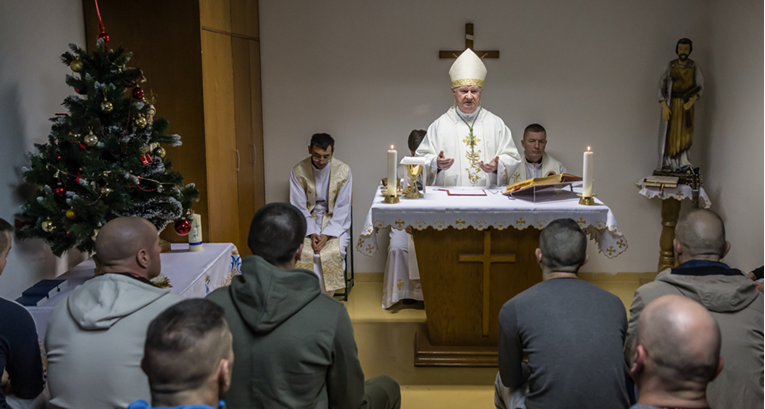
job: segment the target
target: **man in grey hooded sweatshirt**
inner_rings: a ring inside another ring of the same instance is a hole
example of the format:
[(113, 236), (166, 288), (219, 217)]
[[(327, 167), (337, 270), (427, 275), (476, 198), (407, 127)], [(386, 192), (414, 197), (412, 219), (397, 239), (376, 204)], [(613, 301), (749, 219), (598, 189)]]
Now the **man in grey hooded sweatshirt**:
[(222, 306), (232, 335), (235, 357), (231, 385), (223, 400), (229, 409), (252, 408), (359, 409), (400, 408), (400, 386), (388, 377), (382, 376), (365, 381), (359, 361), (351, 323), (344, 305), (321, 293), (318, 277), (311, 271), (294, 267), (301, 256), (306, 229), (306, 219), (296, 207), (284, 203), (272, 203), (263, 207), (254, 215), (247, 243), (254, 255), (243, 259), (241, 275), (234, 278), (230, 286), (220, 288), (208, 295), (208, 299)]
[(630, 318), (624, 352), (628, 363), (633, 356), (632, 349), (640, 315), (644, 308), (652, 301), (662, 296), (672, 294), (685, 296), (703, 305), (712, 315), (719, 325), (722, 336), (721, 356), (724, 361), (724, 370), (707, 386), (707, 400), (712, 408), (762, 409), (763, 400), (763, 297), (754, 284), (744, 273), (719, 261), (730, 251), (730, 244), (725, 238), (724, 224), (717, 214), (708, 210), (695, 210), (682, 217), (676, 227), (676, 237), (673, 244), (679, 266), (660, 272), (654, 281), (637, 289), (630, 311)]
[(50, 316), (45, 338), (48, 361), (48, 380), (52, 406), (60, 408), (84, 409), (91, 408), (125, 408), (132, 402), (140, 399), (147, 400), (151, 398), (148, 380), (141, 367), (147, 329), (151, 321), (168, 307), (182, 300), (180, 296), (170, 294), (168, 290), (155, 287), (149, 280), (159, 275), (161, 268), (157, 229), (144, 218), (131, 217), (113, 219), (102, 227), (96, 241), (96, 251), (102, 264), (102, 274), (87, 281), (72, 292), (64, 302), (59, 303)]

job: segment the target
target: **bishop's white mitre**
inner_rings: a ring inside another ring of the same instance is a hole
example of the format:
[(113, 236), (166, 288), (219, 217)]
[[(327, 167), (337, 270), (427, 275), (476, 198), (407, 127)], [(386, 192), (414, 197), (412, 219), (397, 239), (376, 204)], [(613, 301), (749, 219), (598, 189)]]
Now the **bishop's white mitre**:
[(483, 86), (487, 71), (486, 67), (482, 61), (472, 50), (468, 48), (460, 55), (452, 65), (449, 71), (450, 79), (451, 77), (452, 87), (457, 87), (467, 85)]

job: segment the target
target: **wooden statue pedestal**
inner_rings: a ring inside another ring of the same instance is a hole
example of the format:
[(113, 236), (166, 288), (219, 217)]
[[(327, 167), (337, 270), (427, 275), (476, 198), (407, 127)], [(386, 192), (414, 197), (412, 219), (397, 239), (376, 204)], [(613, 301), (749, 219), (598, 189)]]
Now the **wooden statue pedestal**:
[(470, 227), (459, 230), (452, 227), (439, 231), (430, 227), (413, 233), (427, 317), (427, 329), (421, 327), (416, 336), (415, 366), (472, 366), (485, 367), (498, 365), (497, 351), (499, 328), (499, 313), (504, 303), (519, 293), (540, 282), (543, 278), (534, 253), (538, 245), (540, 231), (532, 227), (521, 230), (510, 228), (499, 230), (492, 228), (480, 231)]

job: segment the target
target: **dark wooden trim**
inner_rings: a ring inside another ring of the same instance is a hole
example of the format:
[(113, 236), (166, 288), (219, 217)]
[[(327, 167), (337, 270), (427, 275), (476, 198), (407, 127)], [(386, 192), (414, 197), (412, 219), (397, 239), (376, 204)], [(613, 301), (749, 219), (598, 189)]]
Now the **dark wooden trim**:
[(469, 346), (435, 346), (430, 343), (427, 328), (427, 324), (420, 324), (415, 335), (415, 346), (414, 365), (417, 367), (491, 367), (498, 368), (498, 348), (491, 346), (487, 347)]
[(246, 39), (256, 41), (260, 42), (259, 41), (259, 37), (248, 36), (246, 35), (235, 33), (204, 26), (202, 26), (202, 30), (220, 34), (227, 35), (238, 38)]

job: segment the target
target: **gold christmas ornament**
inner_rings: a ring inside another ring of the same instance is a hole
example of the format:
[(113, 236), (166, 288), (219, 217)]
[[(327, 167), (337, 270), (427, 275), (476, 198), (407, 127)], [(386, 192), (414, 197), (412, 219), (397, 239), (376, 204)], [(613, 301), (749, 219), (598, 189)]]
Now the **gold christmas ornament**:
[(68, 209), (65, 214), (68, 219), (72, 220), (76, 218), (76, 215), (73, 209)]
[(103, 112), (109, 113), (113, 111), (113, 105), (112, 103), (108, 101), (105, 101), (101, 103), (101, 108)]
[(55, 229), (53, 222), (49, 219), (42, 222), (41, 225), (42, 230), (49, 233)]
[(164, 148), (160, 147), (158, 147), (154, 152), (155, 154), (161, 158), (164, 158), (166, 155), (166, 151)]
[(82, 71), (84, 67), (83, 63), (79, 60), (73, 60), (69, 65), (71, 70), (75, 72), (80, 72)]
[(147, 119), (142, 116), (140, 116), (135, 120), (135, 124), (140, 128), (145, 128), (147, 124)]
[(95, 146), (98, 142), (98, 137), (93, 134), (91, 130), (88, 135), (87, 134), (83, 140), (83, 141), (87, 146), (91, 147)]

